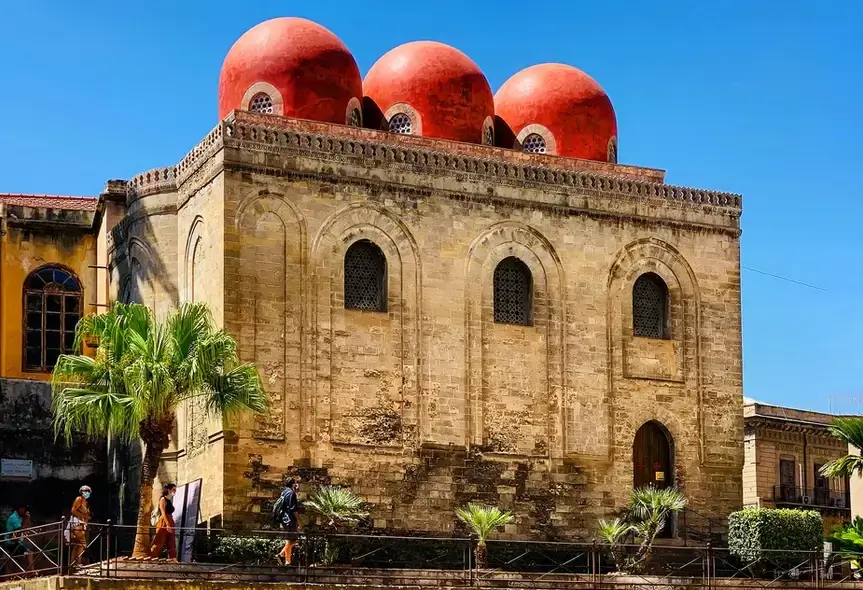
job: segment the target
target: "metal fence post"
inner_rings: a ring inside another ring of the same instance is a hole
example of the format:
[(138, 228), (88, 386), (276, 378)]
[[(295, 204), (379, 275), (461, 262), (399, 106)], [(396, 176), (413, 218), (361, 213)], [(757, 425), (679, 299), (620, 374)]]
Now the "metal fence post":
[(590, 553), (589, 567), (590, 577), (591, 582), (595, 583), (598, 581), (597, 576), (597, 545), (596, 540), (597, 539), (593, 538)]
[(712, 543), (708, 543), (706, 549), (707, 553), (706, 560), (706, 580), (707, 588), (709, 589), (713, 587), (713, 581), (714, 571), (715, 564), (713, 560), (714, 558), (712, 547)]
[(64, 575), (65, 536), (66, 524), (66, 518), (64, 515), (60, 522), (59, 527), (58, 552), (58, 575)]
[(309, 572), (311, 565), (311, 543), (309, 533), (301, 533), (301, 539), (303, 542), (304, 565), (303, 580), (306, 585), (309, 581)]
[(106, 551), (105, 549), (106, 567), (106, 577), (110, 578), (111, 549), (111, 541), (113, 537), (113, 524), (111, 518), (107, 522), (107, 529), (105, 543)]

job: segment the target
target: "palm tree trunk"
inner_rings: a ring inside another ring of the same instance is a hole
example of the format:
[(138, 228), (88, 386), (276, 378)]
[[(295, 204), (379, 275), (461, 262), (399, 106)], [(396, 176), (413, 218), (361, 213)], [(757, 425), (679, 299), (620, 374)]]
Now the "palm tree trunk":
[(135, 541), (132, 557), (140, 559), (149, 556), (151, 543), (150, 532), (151, 525), (150, 516), (153, 508), (152, 501), (154, 483), (157, 476), (162, 453), (167, 444), (168, 438), (172, 421), (166, 424), (163, 420), (161, 423), (142, 424), (141, 434), (145, 447), (142, 469), (139, 499), (139, 510), (137, 522)]
[(482, 542), (477, 545), (475, 550), (475, 554), (476, 566), (477, 569), (485, 569), (487, 566), (487, 561), (488, 557), (487, 546)]

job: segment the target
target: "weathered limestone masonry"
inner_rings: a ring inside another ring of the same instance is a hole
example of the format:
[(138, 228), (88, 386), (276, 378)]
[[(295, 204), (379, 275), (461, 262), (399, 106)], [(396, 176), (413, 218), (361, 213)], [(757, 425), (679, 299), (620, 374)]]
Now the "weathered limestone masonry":
[[(116, 284), (127, 285), (124, 297), (155, 302), (158, 310), (182, 300), (206, 300), (215, 307), (217, 318), (239, 341), (243, 357), (258, 364), (273, 406), (265, 419), (208, 420), (201, 407), (185, 407), (178, 424), (176, 446), (166, 458), (166, 475), (181, 482), (204, 478), (203, 518), (250, 526), (262, 524), (284, 476), (294, 473), (306, 481), (348, 484), (372, 505), (373, 526), (387, 530), (453, 531), (453, 507), (474, 498), (515, 510), (518, 522), (506, 532), (513, 537), (591, 537), (597, 519), (623, 506), (633, 482), (633, 442), (639, 426), (655, 420), (669, 436), (673, 463), (669, 476), (704, 514), (725, 514), (740, 507), (743, 448), (739, 234), (740, 196), (664, 185), (662, 171), (556, 157), (235, 111), (175, 167), (148, 172), (129, 183), (129, 217), (113, 230), (109, 248)], [(386, 313), (344, 308), (345, 250), (359, 240), (371, 240), (386, 256)], [(532, 276), (532, 321), (526, 326), (494, 323), (492, 277), (498, 263), (511, 255), (525, 262)], [(633, 337), (632, 292), (636, 277), (652, 271), (668, 285), (668, 339)]]

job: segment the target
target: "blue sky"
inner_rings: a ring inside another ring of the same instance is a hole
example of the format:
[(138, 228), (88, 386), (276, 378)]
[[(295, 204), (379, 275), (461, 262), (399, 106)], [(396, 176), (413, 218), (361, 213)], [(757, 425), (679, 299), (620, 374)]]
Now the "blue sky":
[(664, 168), (670, 183), (743, 193), (743, 266), (818, 286), (820, 290), (743, 270), (745, 393), (755, 399), (799, 407), (863, 412), (860, 335), (863, 330), (860, 228), (863, 217), (863, 194), (860, 179), (863, 127), (863, 3), (856, 0), (830, 1), (629, 2), (439, 0), (433, 3), (383, 0), (372, 3), (319, 0), (301, 3), (180, 0), (143, 2), (34, 0), (6, 3), (0, 12), (0, 111), (5, 112), (0, 141), (0, 191), (95, 195), (109, 178), (126, 178), (145, 169), (174, 163), (216, 124), (216, 92), (219, 67), (229, 47), (246, 29), (270, 17), (292, 15), (314, 19), (334, 31), (352, 49), (363, 73), (388, 49), (414, 39), (435, 39), (459, 47), (484, 69), (494, 90), (511, 74), (528, 65), (554, 60), (582, 68), (604, 85), (618, 114), (621, 162)]

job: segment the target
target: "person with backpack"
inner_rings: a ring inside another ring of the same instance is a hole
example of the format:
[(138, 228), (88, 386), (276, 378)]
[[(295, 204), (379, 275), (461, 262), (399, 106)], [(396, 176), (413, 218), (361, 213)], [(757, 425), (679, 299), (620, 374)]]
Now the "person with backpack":
[(287, 566), (291, 566), (292, 553), (296, 543), (296, 538), (294, 534), (300, 529), (298, 514), (302, 509), (297, 496), (300, 485), (295, 479), (291, 478), (286, 481), (285, 487), (276, 501), (273, 510), (273, 518), (281, 530), (290, 533), (282, 550), (277, 556), (277, 560)]
[(156, 533), (151, 547), (150, 554), (151, 558), (158, 558), (162, 552), (163, 546), (167, 548), (168, 559), (177, 562), (177, 555), (175, 529), (175, 524), (173, 516), (174, 511), (173, 498), (176, 492), (176, 485), (172, 483), (167, 483), (164, 487), (157, 507), (158, 513), (155, 509), (151, 517), (151, 521), (155, 520)]

